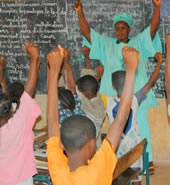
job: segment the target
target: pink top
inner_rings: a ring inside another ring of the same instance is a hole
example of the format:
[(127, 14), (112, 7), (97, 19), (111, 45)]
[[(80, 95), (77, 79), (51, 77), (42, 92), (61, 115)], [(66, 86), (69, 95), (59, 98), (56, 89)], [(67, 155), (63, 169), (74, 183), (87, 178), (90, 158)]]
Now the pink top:
[(33, 151), (34, 133), (33, 135), (32, 128), (37, 118), (41, 113), (40, 108), (34, 99), (32, 99), (25, 91), (21, 98), (19, 108), (12, 118), (7, 121), (9, 122), (0, 128), (0, 185), (15, 185), (34, 175), (36, 172), (36, 163)]

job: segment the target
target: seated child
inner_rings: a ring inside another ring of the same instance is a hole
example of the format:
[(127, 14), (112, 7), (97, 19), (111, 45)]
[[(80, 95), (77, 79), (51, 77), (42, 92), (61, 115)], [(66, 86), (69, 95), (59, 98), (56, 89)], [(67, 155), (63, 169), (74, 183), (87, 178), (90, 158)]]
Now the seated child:
[(67, 118), (73, 115), (85, 115), (84, 111), (81, 108), (81, 102), (76, 92), (74, 76), (72, 71), (72, 67), (70, 63), (70, 53), (68, 49), (64, 48), (64, 63), (61, 68), (60, 73), (61, 71), (61, 75), (58, 83), (59, 83), (58, 91), (59, 93), (59, 122), (61, 125), (63, 121)]
[(58, 103), (59, 109), (59, 122), (61, 125), (63, 121), (67, 118), (73, 115), (85, 115), (84, 111), (81, 108), (81, 102), (76, 93), (72, 94), (72, 92), (70, 90), (66, 89), (63, 87), (58, 87), (59, 101), (59, 105)]
[(98, 148), (101, 144), (101, 132), (100, 132), (103, 122), (105, 115), (105, 110), (103, 102), (101, 98), (101, 96), (98, 92), (99, 86), (99, 82), (98, 82), (101, 78), (102, 74), (103, 76), (104, 69), (103, 65), (101, 65), (96, 68), (96, 73), (92, 68), (91, 62), (89, 56), (90, 50), (91, 49), (86, 46), (83, 46), (82, 49), (85, 59), (85, 64), (86, 68), (82, 69), (81, 73), (80, 74), (80, 78), (76, 83), (77, 86), (76, 91), (80, 100), (81, 100), (82, 106), (82, 110), (85, 112), (86, 116), (92, 120), (96, 127), (97, 147)]
[(11, 102), (9, 96), (4, 94), (0, 94), (0, 175), (0, 185), (33, 185), (33, 181), (32, 176), (37, 173), (36, 166), (35, 158), (34, 156), (33, 149), (34, 135), (32, 131), (32, 128), (37, 118), (41, 114), (40, 108), (36, 102), (33, 98), (34, 91), (36, 84), (40, 62), (38, 53), (38, 49), (35, 44), (29, 42), (26, 46), (26, 51), (30, 57), (30, 67), (26, 84), (25, 89), (20, 99), (20, 104), (18, 110), (14, 114), (11, 110)]
[[(56, 114), (56, 105), (58, 105), (58, 90), (56, 87), (60, 70), (64, 57), (64, 50), (60, 45), (57, 49), (50, 52), (47, 57), (48, 67), (48, 95), (47, 108), (48, 130), (48, 134), (49, 136), (47, 152), (49, 170), (53, 185), (98, 185), (111, 185), (112, 181), (113, 173), (115, 169), (117, 161), (115, 154), (115, 151), (120, 141), (120, 138), (128, 117), (131, 105), (134, 81), (139, 59), (139, 53), (135, 49), (127, 47), (127, 46), (123, 48), (122, 53), (127, 66), (127, 68), (125, 84), (117, 115), (115, 120), (111, 126), (109, 131), (100, 148), (97, 153), (95, 153), (96, 147), (96, 129), (93, 123), (89, 118), (82, 116), (72, 116), (65, 120), (59, 129), (59, 121), (58, 114)], [(64, 155), (63, 148), (66, 152), (67, 156)]]
[(77, 88), (77, 92), (78, 96), (81, 101), (82, 105), (82, 110), (85, 112), (86, 116), (92, 120), (96, 127), (96, 130), (97, 138), (99, 138), (99, 146), (101, 142), (100, 139), (100, 131), (105, 115), (105, 110), (103, 102), (99, 93), (98, 94), (98, 90), (99, 86), (97, 81), (93, 76), (89, 75), (86, 75), (82, 77), (76, 82)]
[[(120, 144), (116, 153), (118, 157), (122, 156), (123, 154), (127, 152), (141, 141), (140, 136), (140, 132), (137, 123), (137, 113), (138, 107), (146, 97), (146, 93), (151, 89), (153, 85), (156, 81), (158, 77), (160, 69), (162, 62), (162, 54), (158, 53), (154, 56), (157, 60), (157, 65), (148, 82), (134, 95), (130, 112), (129, 117), (122, 135), (121, 139)], [(107, 109), (106, 111), (108, 115), (110, 123), (111, 123), (115, 120), (117, 113), (117, 112), (122, 95), (123, 89), (125, 82), (126, 71), (117, 71), (112, 74), (112, 83), (113, 89), (114, 87), (117, 92), (117, 97), (109, 96), (107, 98)], [(140, 159), (132, 166), (134, 167), (138, 167), (142, 168), (142, 159)]]

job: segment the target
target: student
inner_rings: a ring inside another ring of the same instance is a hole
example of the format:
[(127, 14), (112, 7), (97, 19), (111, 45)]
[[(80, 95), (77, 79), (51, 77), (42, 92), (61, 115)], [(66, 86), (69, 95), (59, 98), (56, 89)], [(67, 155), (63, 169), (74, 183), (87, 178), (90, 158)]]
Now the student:
[[(49, 172), (54, 185), (87, 185), (111, 185), (112, 181), (113, 173), (115, 169), (117, 161), (115, 154), (115, 151), (119, 143), (121, 135), (128, 117), (131, 104), (135, 75), (139, 59), (139, 53), (134, 48), (124, 47), (122, 51), (127, 67), (126, 77), (124, 89), (120, 103), (119, 109), (116, 118), (111, 127), (100, 149), (95, 154), (96, 144), (96, 130), (91, 120), (83, 116), (73, 116), (65, 120), (61, 126), (61, 130), (59, 127), (59, 121), (58, 114), (56, 114), (56, 105), (58, 105), (58, 94), (56, 86), (60, 69), (64, 58), (63, 49), (60, 45), (57, 49), (50, 52), (47, 57), (47, 62), (49, 67), (48, 72), (48, 99), (47, 108), (48, 130), (49, 137), (47, 151)], [(66, 152), (68, 157), (63, 154), (63, 148)]]
[(59, 81), (60, 87), (58, 88), (59, 100), (59, 105), (58, 103), (59, 109), (59, 122), (61, 125), (63, 121), (67, 118), (73, 115), (85, 115), (85, 114), (81, 107), (81, 101), (78, 97), (77, 92), (76, 94), (76, 89), (74, 75), (72, 71), (72, 67), (70, 63), (70, 53), (68, 49), (66, 48), (64, 48), (64, 62), (62, 66), (60, 71), (62, 76), (60, 77)]
[(81, 107), (84, 112), (85, 112), (86, 116), (92, 120), (95, 125), (96, 129), (97, 145), (97, 147), (99, 147), (101, 143), (101, 136), (100, 132), (105, 115), (105, 110), (103, 102), (99, 93), (98, 94), (98, 89), (99, 87), (98, 82), (95, 77), (94, 77), (90, 75), (86, 75), (82, 77), (76, 82), (77, 88), (76, 90), (79, 98), (81, 101), (82, 105)]
[[(138, 106), (145, 100), (146, 96), (146, 95), (152, 87), (156, 81), (159, 75), (160, 69), (162, 62), (162, 54), (160, 53), (156, 53), (155, 57), (157, 61), (157, 65), (148, 82), (137, 92), (135, 94), (133, 97), (132, 104), (128, 120), (127, 122), (121, 138), (120, 144), (116, 153), (119, 159), (119, 157), (120, 157), (131, 149), (141, 141), (139, 128), (137, 122), (137, 116)], [(117, 112), (119, 105), (123, 89), (125, 81), (126, 72), (124, 71), (117, 71), (112, 74), (112, 85), (115, 89), (117, 93), (117, 97), (109, 96), (107, 98), (107, 109), (106, 111), (108, 115), (110, 123), (112, 123), (116, 117)], [(142, 169), (142, 159), (139, 159), (133, 166), (133, 167), (137, 167)]]
[[(150, 26), (146, 28), (140, 33), (133, 37), (130, 37), (130, 32), (134, 22), (130, 14), (126, 13), (121, 13), (118, 15), (114, 15), (113, 20), (113, 28), (115, 31), (115, 37), (108, 37), (97, 32), (89, 26), (87, 21), (83, 10), (83, 6), (80, 0), (76, 0), (74, 7), (78, 17), (80, 26), (80, 30), (82, 34), (87, 40), (91, 44), (90, 51), (90, 58), (93, 59), (100, 60), (104, 66), (104, 73), (101, 80), (100, 93), (104, 95), (103, 99), (108, 95), (116, 95), (116, 92), (113, 90), (112, 85), (111, 76), (113, 72), (120, 70), (124, 70), (125, 65), (124, 64), (121, 50), (124, 45), (129, 45), (127, 46), (133, 47), (140, 52), (140, 60), (136, 76), (134, 87), (134, 94), (145, 85), (148, 80), (147, 76), (147, 72), (146, 65), (148, 61), (148, 57), (153, 57), (156, 52), (161, 52), (161, 42), (159, 36), (157, 32), (160, 22), (161, 0), (152, 0), (153, 4), (153, 12)], [(137, 120), (138, 118), (139, 127), (141, 131), (141, 138), (147, 138), (148, 141), (147, 150), (149, 153), (149, 161), (152, 162), (152, 145), (151, 141), (150, 130), (148, 122), (148, 109), (159, 104), (153, 94), (151, 90), (147, 97), (140, 107), (138, 113)]]
[(166, 37), (166, 58), (165, 73), (165, 84), (167, 96), (168, 110), (168, 115), (170, 118), (170, 33), (168, 33)]
[(86, 116), (92, 120), (96, 127), (97, 147), (98, 148), (101, 144), (101, 134), (100, 130), (102, 126), (103, 121), (105, 116), (105, 110), (104, 105), (102, 101), (101, 96), (98, 92), (99, 88), (99, 82), (103, 73), (104, 69), (103, 65), (99, 65), (94, 71), (92, 68), (91, 62), (89, 56), (90, 50), (91, 49), (83, 45), (82, 50), (83, 54), (85, 58), (85, 68), (82, 69), (80, 74), (80, 78), (76, 83), (77, 86), (76, 91), (80, 100), (81, 100), (82, 106), (82, 110), (85, 112)]
[(33, 181), (32, 176), (37, 173), (36, 168), (36, 164), (33, 149), (34, 135), (32, 131), (32, 128), (36, 120), (41, 113), (40, 108), (36, 102), (33, 98), (35, 88), (37, 79), (40, 62), (38, 53), (38, 49), (36, 45), (32, 43), (28, 43), (25, 48), (27, 53), (30, 57), (30, 67), (27, 80), (24, 91), (20, 99), (20, 104), (15, 114), (11, 113), (11, 102), (8, 96), (4, 94), (0, 94), (0, 175), (0, 185), (33, 185)]

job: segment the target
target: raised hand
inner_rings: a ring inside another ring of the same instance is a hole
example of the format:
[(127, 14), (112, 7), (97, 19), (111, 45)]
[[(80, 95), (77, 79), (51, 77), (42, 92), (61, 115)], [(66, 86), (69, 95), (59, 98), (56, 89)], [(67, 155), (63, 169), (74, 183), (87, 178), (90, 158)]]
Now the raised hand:
[(56, 49), (51, 51), (47, 56), (47, 63), (49, 67), (50, 70), (51, 68), (55, 70), (57, 71), (55, 72), (59, 72), (64, 59), (64, 48), (63, 48), (60, 46), (59, 45)]
[(153, 3), (155, 7), (160, 7), (161, 5), (161, 0), (152, 0)]
[(122, 50), (122, 52), (123, 58), (127, 66), (127, 68), (133, 71), (136, 71), (138, 66), (139, 60), (139, 52), (134, 48), (126, 46), (124, 46)]
[(163, 53), (157, 53), (156, 52), (155, 57), (158, 63), (162, 64), (163, 59), (162, 54)]
[(31, 58), (32, 59), (38, 60), (39, 59), (38, 48), (36, 45), (36, 44), (30, 42), (26, 44), (25, 49), (27, 53)]
[(76, 0), (74, 6), (75, 11), (78, 13), (83, 11), (83, 7), (81, 2), (79, 1), (81, 0)]

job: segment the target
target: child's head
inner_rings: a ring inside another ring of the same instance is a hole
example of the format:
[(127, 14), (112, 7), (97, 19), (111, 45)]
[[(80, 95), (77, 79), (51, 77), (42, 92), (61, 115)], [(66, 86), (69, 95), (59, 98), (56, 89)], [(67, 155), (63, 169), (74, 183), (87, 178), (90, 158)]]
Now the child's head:
[(83, 92), (83, 95), (89, 99), (96, 97), (99, 86), (97, 81), (93, 76), (89, 75), (86, 75), (82, 77), (77, 81), (76, 85), (77, 84), (78, 89), (82, 94)]
[(0, 96), (0, 127), (4, 125), (8, 120), (8, 119), (11, 114), (11, 110), (12, 104), (8, 96), (3, 93), (1, 93)]
[(68, 109), (73, 112), (73, 111), (75, 108), (75, 101), (73, 95), (71, 91), (66, 89), (63, 87), (58, 87), (58, 92), (59, 100), (61, 104), (63, 109)]
[(125, 79), (126, 72), (124, 71), (117, 71), (113, 73), (112, 74), (112, 85), (113, 87), (117, 92), (118, 97), (121, 97), (122, 92), (124, 87)]
[(92, 121), (88, 118), (84, 116), (77, 115), (68, 118), (62, 123), (60, 131), (61, 135), (61, 141), (63, 145), (67, 152), (73, 152), (77, 150), (81, 150), (86, 144), (89, 144), (88, 151), (88, 159), (90, 159), (94, 154), (96, 150), (96, 129)]

